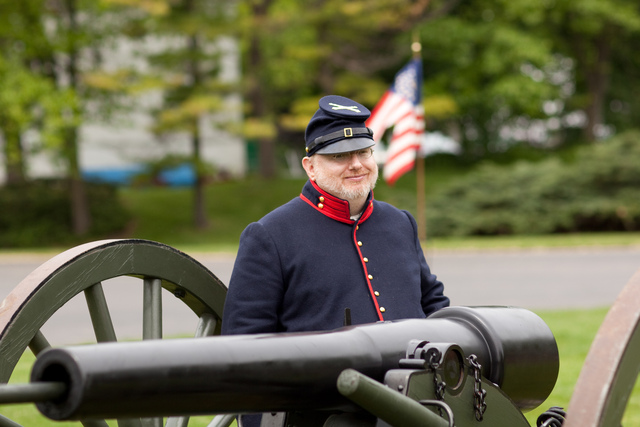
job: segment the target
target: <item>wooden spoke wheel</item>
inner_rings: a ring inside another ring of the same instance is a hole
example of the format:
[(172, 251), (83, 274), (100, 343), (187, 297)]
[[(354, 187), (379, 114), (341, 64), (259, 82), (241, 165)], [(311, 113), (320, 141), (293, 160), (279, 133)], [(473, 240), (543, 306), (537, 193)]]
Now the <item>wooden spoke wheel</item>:
[(631, 393), (640, 371), (640, 270), (638, 270), (624, 288), (610, 309), (596, 335), (582, 369), (569, 404), (564, 427), (599, 427), (620, 426)]
[[(7, 383), (17, 363), (28, 346), (36, 355), (51, 345), (40, 330), (47, 320), (66, 303), (76, 295), (84, 293), (97, 343), (117, 341), (115, 330), (103, 288), (104, 281), (122, 276), (139, 278), (143, 288), (142, 315), (142, 339), (162, 339), (162, 288), (181, 300), (199, 318), (194, 336), (200, 337), (219, 334), (223, 308), (227, 288), (218, 278), (196, 260), (169, 246), (145, 240), (130, 239), (99, 241), (77, 246), (54, 257), (29, 274), (6, 298), (0, 307), (0, 382)], [(118, 420), (118, 426), (161, 426), (163, 419)], [(189, 417), (168, 418), (166, 426), (187, 426)], [(82, 421), (84, 426), (106, 426), (107, 422), (99, 420)], [(14, 426), (20, 425), (0, 415), (0, 426)], [(225, 416), (223, 421), (214, 421), (210, 425), (222, 426), (230, 424), (230, 416)]]

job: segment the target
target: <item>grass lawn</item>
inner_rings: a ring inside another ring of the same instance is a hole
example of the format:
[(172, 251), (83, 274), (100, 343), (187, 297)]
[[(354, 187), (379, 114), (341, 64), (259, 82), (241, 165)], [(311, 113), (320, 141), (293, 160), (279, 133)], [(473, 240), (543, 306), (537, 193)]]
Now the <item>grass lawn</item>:
[[(608, 310), (603, 309), (550, 311), (543, 311), (537, 312), (553, 331), (558, 343), (560, 358), (560, 371), (558, 380), (550, 397), (537, 409), (525, 414), (531, 426), (535, 426), (535, 420), (540, 413), (552, 406), (560, 406), (567, 408), (576, 382), (592, 341)], [(42, 417), (32, 405), (10, 405), (0, 408), (0, 413), (26, 426), (78, 426), (78, 423), (55, 422), (49, 421)], [(632, 395), (622, 424), (626, 426), (640, 425), (640, 390), (637, 385)], [(34, 357), (30, 353), (25, 355), (18, 365), (11, 382), (22, 383), (27, 382), (28, 374)], [(189, 423), (190, 427), (206, 427), (210, 421), (211, 417), (196, 417)]]

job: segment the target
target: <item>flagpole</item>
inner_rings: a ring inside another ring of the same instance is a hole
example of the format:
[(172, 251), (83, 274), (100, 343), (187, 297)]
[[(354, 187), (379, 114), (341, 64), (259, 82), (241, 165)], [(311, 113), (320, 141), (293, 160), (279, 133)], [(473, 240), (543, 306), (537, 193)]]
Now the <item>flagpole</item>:
[[(424, 198), (425, 188), (424, 159), (419, 148), (416, 152), (416, 186), (417, 216), (418, 236), (420, 241), (426, 240), (427, 235), (426, 230), (425, 197)], [(420, 58), (421, 54), (421, 45), (417, 31), (414, 31), (413, 36), (413, 41), (411, 47), (414, 58)]]

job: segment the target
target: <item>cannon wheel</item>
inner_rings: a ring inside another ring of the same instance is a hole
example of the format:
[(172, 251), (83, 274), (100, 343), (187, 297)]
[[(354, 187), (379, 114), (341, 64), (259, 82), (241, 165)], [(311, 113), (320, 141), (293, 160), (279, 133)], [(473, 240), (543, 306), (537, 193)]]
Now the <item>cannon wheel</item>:
[[(171, 292), (192, 310), (200, 318), (194, 335), (206, 336), (219, 334), (223, 308), (227, 287), (205, 267), (189, 256), (167, 245), (145, 240), (128, 239), (123, 240), (106, 240), (88, 243), (70, 249), (50, 259), (27, 276), (6, 298), (0, 307), (0, 383), (7, 383), (24, 350), (29, 347), (36, 355), (50, 346), (40, 329), (51, 316), (73, 297), (82, 292), (85, 296), (97, 342), (117, 341), (116, 336), (101, 282), (120, 276), (131, 276), (141, 279), (143, 287), (142, 339), (162, 339), (162, 288)], [(118, 420), (118, 426), (160, 426), (163, 419), (147, 420)], [(188, 418), (169, 418), (167, 425), (176, 426), (187, 426)], [(86, 426), (107, 426), (106, 422), (93, 420), (81, 422)], [(11, 420), (0, 417), (0, 426), (16, 426)]]
[(563, 427), (575, 427), (592, 426), (597, 427), (620, 426), (627, 404), (640, 370), (640, 270), (638, 270), (626, 285), (607, 314), (595, 337), (582, 369), (569, 404), (566, 421)]

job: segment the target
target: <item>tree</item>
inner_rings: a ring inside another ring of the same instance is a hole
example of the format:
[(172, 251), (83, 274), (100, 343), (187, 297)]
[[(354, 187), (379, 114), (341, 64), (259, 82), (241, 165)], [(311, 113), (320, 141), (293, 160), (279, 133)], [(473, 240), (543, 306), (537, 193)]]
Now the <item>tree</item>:
[[(296, 148), (302, 154), (302, 134), (309, 119), (317, 108), (319, 96), (335, 93), (355, 98), (366, 105), (373, 107), (388, 86), (394, 74), (410, 56), (411, 31), (418, 23), (429, 20), (447, 11), (457, 0), (441, 1), (431, 11), (428, 0), (414, 1), (393, 1), (383, 0), (357, 1), (315, 0), (307, 3), (289, 0), (241, 1), (241, 36), (245, 50), (245, 85), (247, 97), (247, 136), (262, 140), (260, 147), (269, 153), (263, 153), (265, 163), (275, 163), (274, 140)], [(275, 166), (262, 165), (262, 175), (273, 175)]]
[(265, 24), (268, 18), (269, 9), (274, 2), (273, 0), (261, 0), (248, 3), (249, 15), (249, 25), (245, 25), (245, 36), (247, 48), (246, 61), (246, 94), (250, 108), (251, 120), (254, 125), (261, 124), (253, 137), (258, 141), (260, 173), (265, 178), (273, 178), (276, 174), (275, 136), (274, 127), (268, 123), (273, 124), (273, 116), (270, 112), (268, 90), (265, 84), (265, 51), (263, 41), (264, 29), (271, 26)]
[(159, 1), (154, 4), (163, 6), (146, 10), (146, 17), (139, 24), (147, 39), (159, 41), (165, 47), (156, 53), (148, 53), (146, 57), (154, 69), (146, 78), (156, 81), (155, 88), (163, 93), (163, 104), (155, 113), (154, 131), (160, 136), (169, 136), (186, 132), (191, 142), (191, 162), (196, 174), (194, 186), (194, 223), (197, 228), (205, 228), (208, 224), (206, 213), (204, 186), (206, 175), (206, 166), (202, 159), (202, 121), (210, 119), (214, 113), (228, 112), (229, 105), (228, 98), (234, 91), (233, 82), (224, 81), (221, 76), (221, 58), (224, 53), (223, 40), (233, 33), (230, 23), (235, 17), (234, 2), (197, 0)]
[(430, 95), (439, 95), (453, 100), (456, 113), (439, 122), (426, 112), (429, 127), (453, 134), (461, 143), (465, 155), (474, 160), (499, 149), (506, 138), (500, 133), (511, 127), (529, 127), (533, 124), (548, 118), (542, 107), (545, 100), (558, 98), (559, 87), (545, 77), (545, 68), (554, 61), (549, 40), (532, 33), (522, 27), (520, 23), (506, 15), (500, 1), (480, 0), (460, 3), (448, 14), (420, 26), (425, 72), (425, 92)]
[[(72, 227), (75, 235), (85, 234), (92, 225), (78, 158), (79, 127), (82, 122), (98, 118), (105, 119), (110, 113), (118, 108), (114, 90), (92, 85), (92, 72), (102, 71), (103, 65), (100, 49), (104, 48), (108, 40), (115, 37), (126, 16), (121, 14), (118, 19), (113, 19), (112, 8), (108, 3), (85, 0), (26, 0), (22, 2), (13, 2), (2, 0), (0, 4), (0, 25), (0, 36), (2, 52), (11, 56), (17, 69), (22, 71), (21, 88), (28, 87), (35, 88), (36, 82), (40, 89), (37, 94), (31, 94), (41, 106), (46, 105), (49, 110), (57, 108), (56, 114), (48, 114), (45, 124), (50, 123), (43, 135), (44, 146), (56, 152), (65, 163), (72, 205)], [(27, 128), (6, 125), (13, 141)], [(14, 96), (16, 100), (23, 100), (27, 94)], [(19, 149), (13, 149), (12, 153), (20, 153)], [(7, 87), (8, 92), (15, 88)]]
[[(457, 136), (468, 156), (479, 158), (488, 153), (502, 150), (514, 143), (523, 142), (550, 146), (561, 144), (574, 137), (571, 129), (581, 129), (585, 140), (591, 140), (606, 133), (608, 120), (620, 124), (620, 113), (632, 111), (629, 88), (637, 85), (635, 67), (637, 61), (629, 49), (638, 34), (640, 20), (637, 4), (628, 0), (603, 0), (540, 2), (530, 2), (518, 0), (475, 0), (457, 5), (449, 14), (420, 28), (424, 47), (426, 91), (452, 97), (459, 112), (442, 120), (434, 120), (430, 125)], [(633, 123), (629, 112), (625, 125)], [(614, 111), (606, 107), (613, 102)]]
[(41, 46), (42, 41), (40, 24), (34, 17), (34, 2), (24, 2), (12, 7), (6, 2), (0, 2), (0, 82), (0, 128), (4, 141), (5, 164), (7, 173), (6, 179), (9, 184), (26, 181), (25, 147), (22, 140), (24, 132), (35, 127), (42, 112), (40, 99), (50, 93), (53, 89), (52, 85), (43, 77), (31, 72), (29, 65), (31, 57), (38, 49), (25, 43), (29, 33), (37, 46)]
[[(611, 93), (611, 86), (624, 69), (633, 64), (635, 55), (629, 55), (629, 48), (640, 33), (640, 9), (637, 2), (629, 0), (589, 0), (574, 2), (564, 0), (545, 10), (546, 27), (553, 32), (554, 47), (564, 55), (574, 59), (576, 93), (569, 101), (569, 106), (584, 111), (586, 119), (583, 129), (584, 140), (591, 141), (606, 135), (607, 118), (621, 111), (612, 111), (606, 107), (614, 98)], [(638, 83), (635, 71), (632, 75), (626, 74), (624, 80), (628, 87)], [(623, 98), (622, 104), (627, 101), (629, 91)]]

